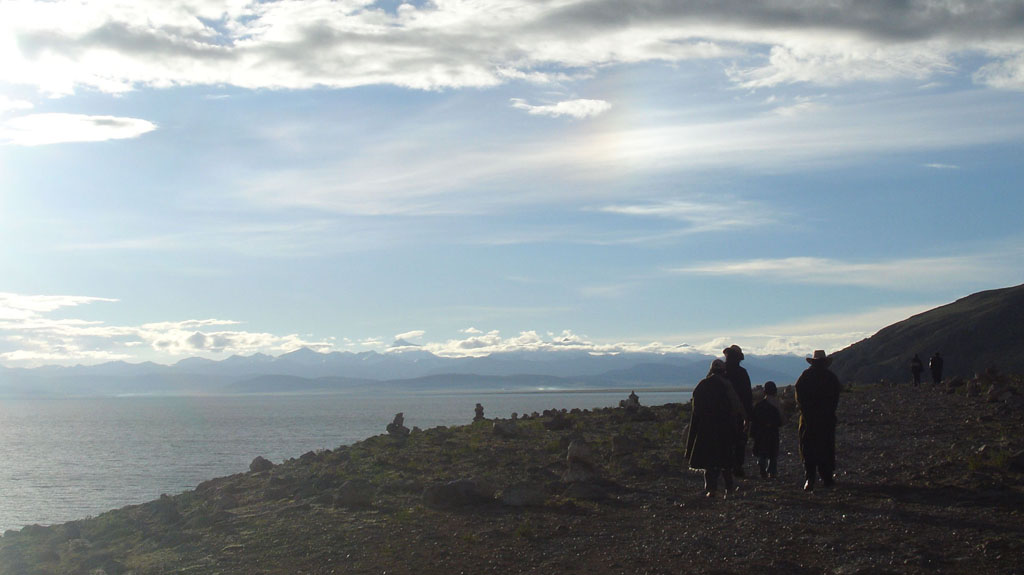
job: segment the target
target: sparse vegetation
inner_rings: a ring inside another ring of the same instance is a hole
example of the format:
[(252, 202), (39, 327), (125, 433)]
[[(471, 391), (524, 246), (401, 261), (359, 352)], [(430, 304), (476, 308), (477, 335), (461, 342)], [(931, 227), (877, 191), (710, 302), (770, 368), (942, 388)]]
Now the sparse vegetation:
[[(800, 464), (795, 451), (796, 417), (784, 426), (780, 481), (742, 480), (739, 496), (728, 500), (703, 499), (700, 476), (687, 471), (680, 444), (688, 419), (687, 405), (670, 404), (631, 414), (620, 408), (567, 414), (568, 426), (548, 429), (549, 417), (517, 421), (514, 437), (496, 435), (490, 422), (423, 431), (400, 440), (382, 435), (349, 446), (306, 454), (268, 470), (212, 479), (191, 491), (58, 526), (26, 528), (0, 537), (0, 575), (210, 573), (471, 573), (572, 572), (801, 573), (1013, 573), (1024, 557), (1024, 461), (1023, 412), (1012, 402), (967, 394), (966, 387), (856, 385), (840, 402), (838, 438), (839, 488), (807, 495), (800, 490)], [(421, 497), (428, 486), (465, 478), (500, 495), (516, 484), (539, 492), (523, 507), (488, 498), (457, 508), (434, 508)], [(588, 442), (600, 475), (590, 485), (572, 487), (563, 480), (568, 444), (574, 439)], [(342, 496), (345, 485), (366, 481), (372, 490), (368, 505), (349, 505)], [(1020, 379), (1003, 378), (1014, 391), (1006, 397), (1018, 397)]]

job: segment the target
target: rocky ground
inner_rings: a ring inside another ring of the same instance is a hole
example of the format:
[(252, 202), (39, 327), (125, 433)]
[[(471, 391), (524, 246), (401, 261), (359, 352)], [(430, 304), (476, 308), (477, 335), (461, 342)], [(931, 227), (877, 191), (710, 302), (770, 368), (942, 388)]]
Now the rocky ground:
[[(969, 396), (966, 385), (951, 388), (857, 385), (842, 395), (839, 411), (837, 487), (805, 493), (796, 445), (796, 417), (783, 428), (779, 479), (763, 480), (750, 472), (730, 498), (705, 499), (700, 476), (685, 469), (679, 452), (689, 410), (680, 404), (642, 408), (634, 414), (620, 408), (521, 419), (517, 423), (481, 421), (462, 427), (415, 431), (405, 439), (384, 435), (336, 450), (309, 454), (282, 464), (207, 482), (190, 492), (59, 526), (26, 528), (0, 537), (0, 574), (70, 573), (115, 574), (185, 573), (280, 574), (666, 573), (859, 574), (900, 573), (1024, 574), (1024, 390), (1017, 379), (1002, 394)], [(570, 466), (566, 457), (574, 440), (576, 458)]]

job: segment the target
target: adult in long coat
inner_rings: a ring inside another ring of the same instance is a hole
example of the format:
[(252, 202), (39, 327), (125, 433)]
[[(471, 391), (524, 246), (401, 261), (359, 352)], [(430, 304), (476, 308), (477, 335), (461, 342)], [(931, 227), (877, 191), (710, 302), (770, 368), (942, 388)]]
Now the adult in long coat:
[(737, 478), (745, 476), (744, 466), (749, 426), (753, 413), (752, 394), (752, 384), (747, 370), (739, 364), (745, 357), (739, 345), (733, 345), (723, 350), (725, 358), (725, 376), (730, 382), (743, 408), (742, 415), (737, 418), (736, 422), (737, 430), (732, 471)]
[(831, 486), (834, 480), (836, 411), (838, 404), (841, 386), (836, 375), (828, 369), (831, 362), (823, 350), (816, 350), (812, 358), (805, 358), (811, 366), (803, 372), (794, 386), (796, 399), (801, 414), (799, 424), (799, 439), (800, 451), (805, 467), (805, 491), (813, 490), (817, 474), (821, 478), (823, 486)]
[(724, 376), (725, 363), (716, 359), (712, 363), (708, 376), (699, 383), (692, 393), (692, 405), (691, 418), (686, 437), (685, 457), (691, 469), (704, 471), (705, 496), (715, 497), (719, 475), (723, 475), (726, 492), (732, 492), (734, 488), (732, 472), (736, 434), (735, 418), (742, 413), (742, 406), (729, 381)]

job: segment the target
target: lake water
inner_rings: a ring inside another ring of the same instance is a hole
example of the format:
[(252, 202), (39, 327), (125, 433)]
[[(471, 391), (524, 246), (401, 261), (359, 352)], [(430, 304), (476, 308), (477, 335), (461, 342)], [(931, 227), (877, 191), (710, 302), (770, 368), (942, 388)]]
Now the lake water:
[[(547, 392), (503, 394), (413, 394), (384, 396), (340, 395), (256, 396), (0, 400), (0, 532), (33, 524), (47, 525), (93, 516), (108, 510), (190, 490), (203, 481), (248, 470), (249, 463), (257, 454), (277, 463), (323, 447), (331, 449), (382, 433), (396, 412), (404, 412), (406, 426), (427, 429), (441, 425), (459, 425), (471, 422), (477, 401), (484, 406), (486, 417), (503, 417), (547, 409), (607, 407), (617, 405), (627, 392)], [(690, 392), (640, 392), (641, 404), (650, 405), (688, 401)]]

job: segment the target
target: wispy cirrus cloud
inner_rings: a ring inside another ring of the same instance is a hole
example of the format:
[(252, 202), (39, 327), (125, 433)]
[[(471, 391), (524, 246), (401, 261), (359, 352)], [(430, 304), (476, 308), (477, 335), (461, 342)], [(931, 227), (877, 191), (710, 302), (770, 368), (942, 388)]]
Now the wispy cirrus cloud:
[(966, 256), (929, 257), (864, 261), (852, 261), (815, 257), (768, 258), (700, 263), (666, 268), (667, 272), (677, 274), (734, 277), (791, 283), (826, 285), (838, 285), (898, 289), (917, 289), (930, 285), (997, 285), (1006, 281), (1014, 281), (1015, 272), (1007, 272), (1007, 262), (1021, 263), (1024, 253), (1019, 250), (1007, 250), (1001, 253), (974, 254)]
[(582, 119), (597, 116), (609, 111), (612, 107), (611, 103), (603, 100), (587, 99), (579, 99), (562, 101), (554, 104), (540, 105), (532, 105), (521, 99), (511, 98), (512, 107), (518, 109), (526, 111), (529, 115), (536, 115), (554, 117), (568, 116), (577, 119)]
[(47, 114), (35, 114), (11, 118), (0, 123), (0, 144), (4, 143), (23, 146), (37, 146), (62, 143), (87, 142), (98, 142), (110, 140), (136, 138), (157, 128), (155, 124), (142, 119), (107, 116), (94, 116), (75, 114), (49, 113)]
[(626, 216), (656, 218), (680, 221), (689, 225), (690, 232), (703, 232), (771, 225), (779, 220), (773, 209), (757, 202), (724, 196), (713, 200), (672, 200), (648, 203), (614, 204), (597, 207), (595, 211)]

